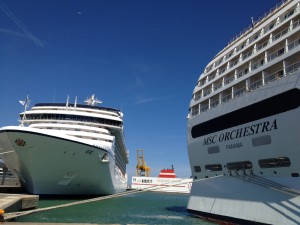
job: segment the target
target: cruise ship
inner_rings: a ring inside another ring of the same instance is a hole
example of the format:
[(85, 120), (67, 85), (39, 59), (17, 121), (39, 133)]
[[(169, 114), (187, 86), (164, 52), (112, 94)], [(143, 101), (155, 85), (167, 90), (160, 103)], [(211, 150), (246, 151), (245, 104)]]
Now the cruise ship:
[(226, 47), (218, 53), (206, 67), (197, 81), (190, 101), (187, 128), (188, 153), (193, 179), (193, 183), (187, 207), (188, 211), (195, 215), (225, 224), (265, 224), (288, 225), (300, 224), (300, 89), (300, 0), (285, 0), (271, 9), (260, 18), (252, 21), (251, 25), (230, 41)]
[(173, 164), (172, 167), (168, 169), (162, 169), (159, 174), (158, 177), (140, 176), (133, 176), (132, 178), (131, 189), (141, 190), (142, 189), (146, 189), (150, 191), (162, 192), (175, 193), (179, 193), (186, 194), (190, 193), (191, 188), (193, 179), (189, 178), (178, 178), (176, 175), (174, 167), (173, 168)]
[(66, 103), (42, 103), (36, 104), (29, 110), (27, 110), (29, 98), (24, 101), (19, 101), (25, 106), (25, 110), (20, 115), (20, 126), (8, 126), (0, 128), (0, 149), (1, 157), (4, 161), (11, 172), (18, 177), (22, 186), (30, 193), (44, 195), (106, 195), (126, 191), (127, 183), (126, 164), (128, 164), (129, 153), (126, 148), (123, 127), (123, 115), (121, 111), (111, 108), (96, 106), (101, 102), (93, 95), (84, 102), (87, 104), (77, 104), (77, 96), (74, 104), (69, 103), (69, 97)]

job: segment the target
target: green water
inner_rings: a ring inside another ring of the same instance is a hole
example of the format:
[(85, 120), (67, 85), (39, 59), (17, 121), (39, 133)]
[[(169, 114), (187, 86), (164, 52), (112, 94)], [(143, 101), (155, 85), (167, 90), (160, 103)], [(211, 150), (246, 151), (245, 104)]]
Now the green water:
[[(16, 222), (38, 222), (83, 223), (112, 224), (163, 224), (198, 225), (206, 225), (213, 224), (194, 217), (187, 212), (186, 208), (189, 196), (182, 194), (172, 194), (147, 192), (145, 193), (139, 193), (121, 197), (68, 207), (60, 209), (51, 210), (17, 218)], [(62, 204), (76, 201), (81, 199), (59, 199), (50, 198), (46, 199), (40, 199), (39, 204), (39, 208)]]

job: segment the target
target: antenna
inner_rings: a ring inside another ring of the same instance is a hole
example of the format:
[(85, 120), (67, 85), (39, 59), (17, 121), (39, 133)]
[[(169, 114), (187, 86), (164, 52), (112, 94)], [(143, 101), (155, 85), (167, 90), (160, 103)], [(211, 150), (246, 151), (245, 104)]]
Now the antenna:
[(84, 102), (88, 104), (86, 105), (90, 105), (93, 106), (97, 104), (101, 104), (103, 102), (101, 101), (96, 98), (95, 97), (94, 93), (90, 98), (87, 98)]
[(68, 108), (69, 104), (69, 94), (67, 97), (66, 108)]
[(251, 17), (251, 23), (253, 29), (255, 24), (253, 17)]
[(23, 105), (24, 107), (24, 111), (23, 116), (21, 122), (21, 126), (24, 126), (24, 123), (26, 119), (26, 113), (27, 109), (29, 106), (30, 102), (29, 98), (29, 94), (27, 94), (26, 99), (23, 101), (19, 100), (19, 103)]
[(75, 98), (74, 109), (76, 109), (77, 105), (77, 95)]

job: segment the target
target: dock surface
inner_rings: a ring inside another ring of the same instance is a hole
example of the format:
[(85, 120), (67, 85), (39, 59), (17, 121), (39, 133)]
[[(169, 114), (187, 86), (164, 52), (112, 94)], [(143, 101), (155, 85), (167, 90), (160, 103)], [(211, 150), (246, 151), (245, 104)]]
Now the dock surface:
[(0, 209), (2, 209), (6, 212), (4, 213), (13, 212), (17, 212), (23, 210), (32, 209), (37, 207), (38, 205), (39, 196), (37, 195), (17, 194), (8, 194), (0, 193)]

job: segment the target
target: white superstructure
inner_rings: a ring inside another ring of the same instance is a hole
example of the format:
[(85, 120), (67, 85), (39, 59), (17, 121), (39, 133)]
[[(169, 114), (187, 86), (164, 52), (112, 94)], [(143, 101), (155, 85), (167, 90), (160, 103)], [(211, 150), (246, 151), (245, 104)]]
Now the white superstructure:
[(140, 176), (133, 176), (132, 178), (131, 189), (138, 189), (136, 190), (146, 189), (149, 191), (165, 192), (174, 193), (190, 193), (191, 188), (193, 179), (189, 178), (178, 178), (175, 173), (175, 170), (172, 165), (172, 169), (162, 169), (158, 177)]
[(190, 103), (189, 114), (187, 120), (188, 152), (193, 178), (198, 181), (193, 183), (187, 208), (191, 213), (215, 220), (227, 221), (237, 224), (272, 224), (285, 225), (299, 224), (300, 216), (300, 91), (300, 0), (286, 0), (259, 19), (226, 46), (207, 66), (199, 78)]
[(9, 169), (13, 174), (17, 175), (21, 183), (29, 193), (38, 194), (88, 195), (102, 195), (125, 191), (127, 186), (126, 164), (128, 164), (128, 159), (129, 155), (125, 145), (123, 129), (123, 115), (120, 111), (115, 109), (97, 106), (94, 104), (101, 103), (93, 96), (85, 101), (87, 104), (78, 104), (76, 99), (74, 104), (69, 104), (69, 97), (66, 103), (45, 103), (37, 104), (27, 111), (28, 99), (20, 103), (25, 104), (25, 111), (20, 114), (20, 126), (8, 126), (0, 129), (0, 147), (1, 157), (5, 162)]

